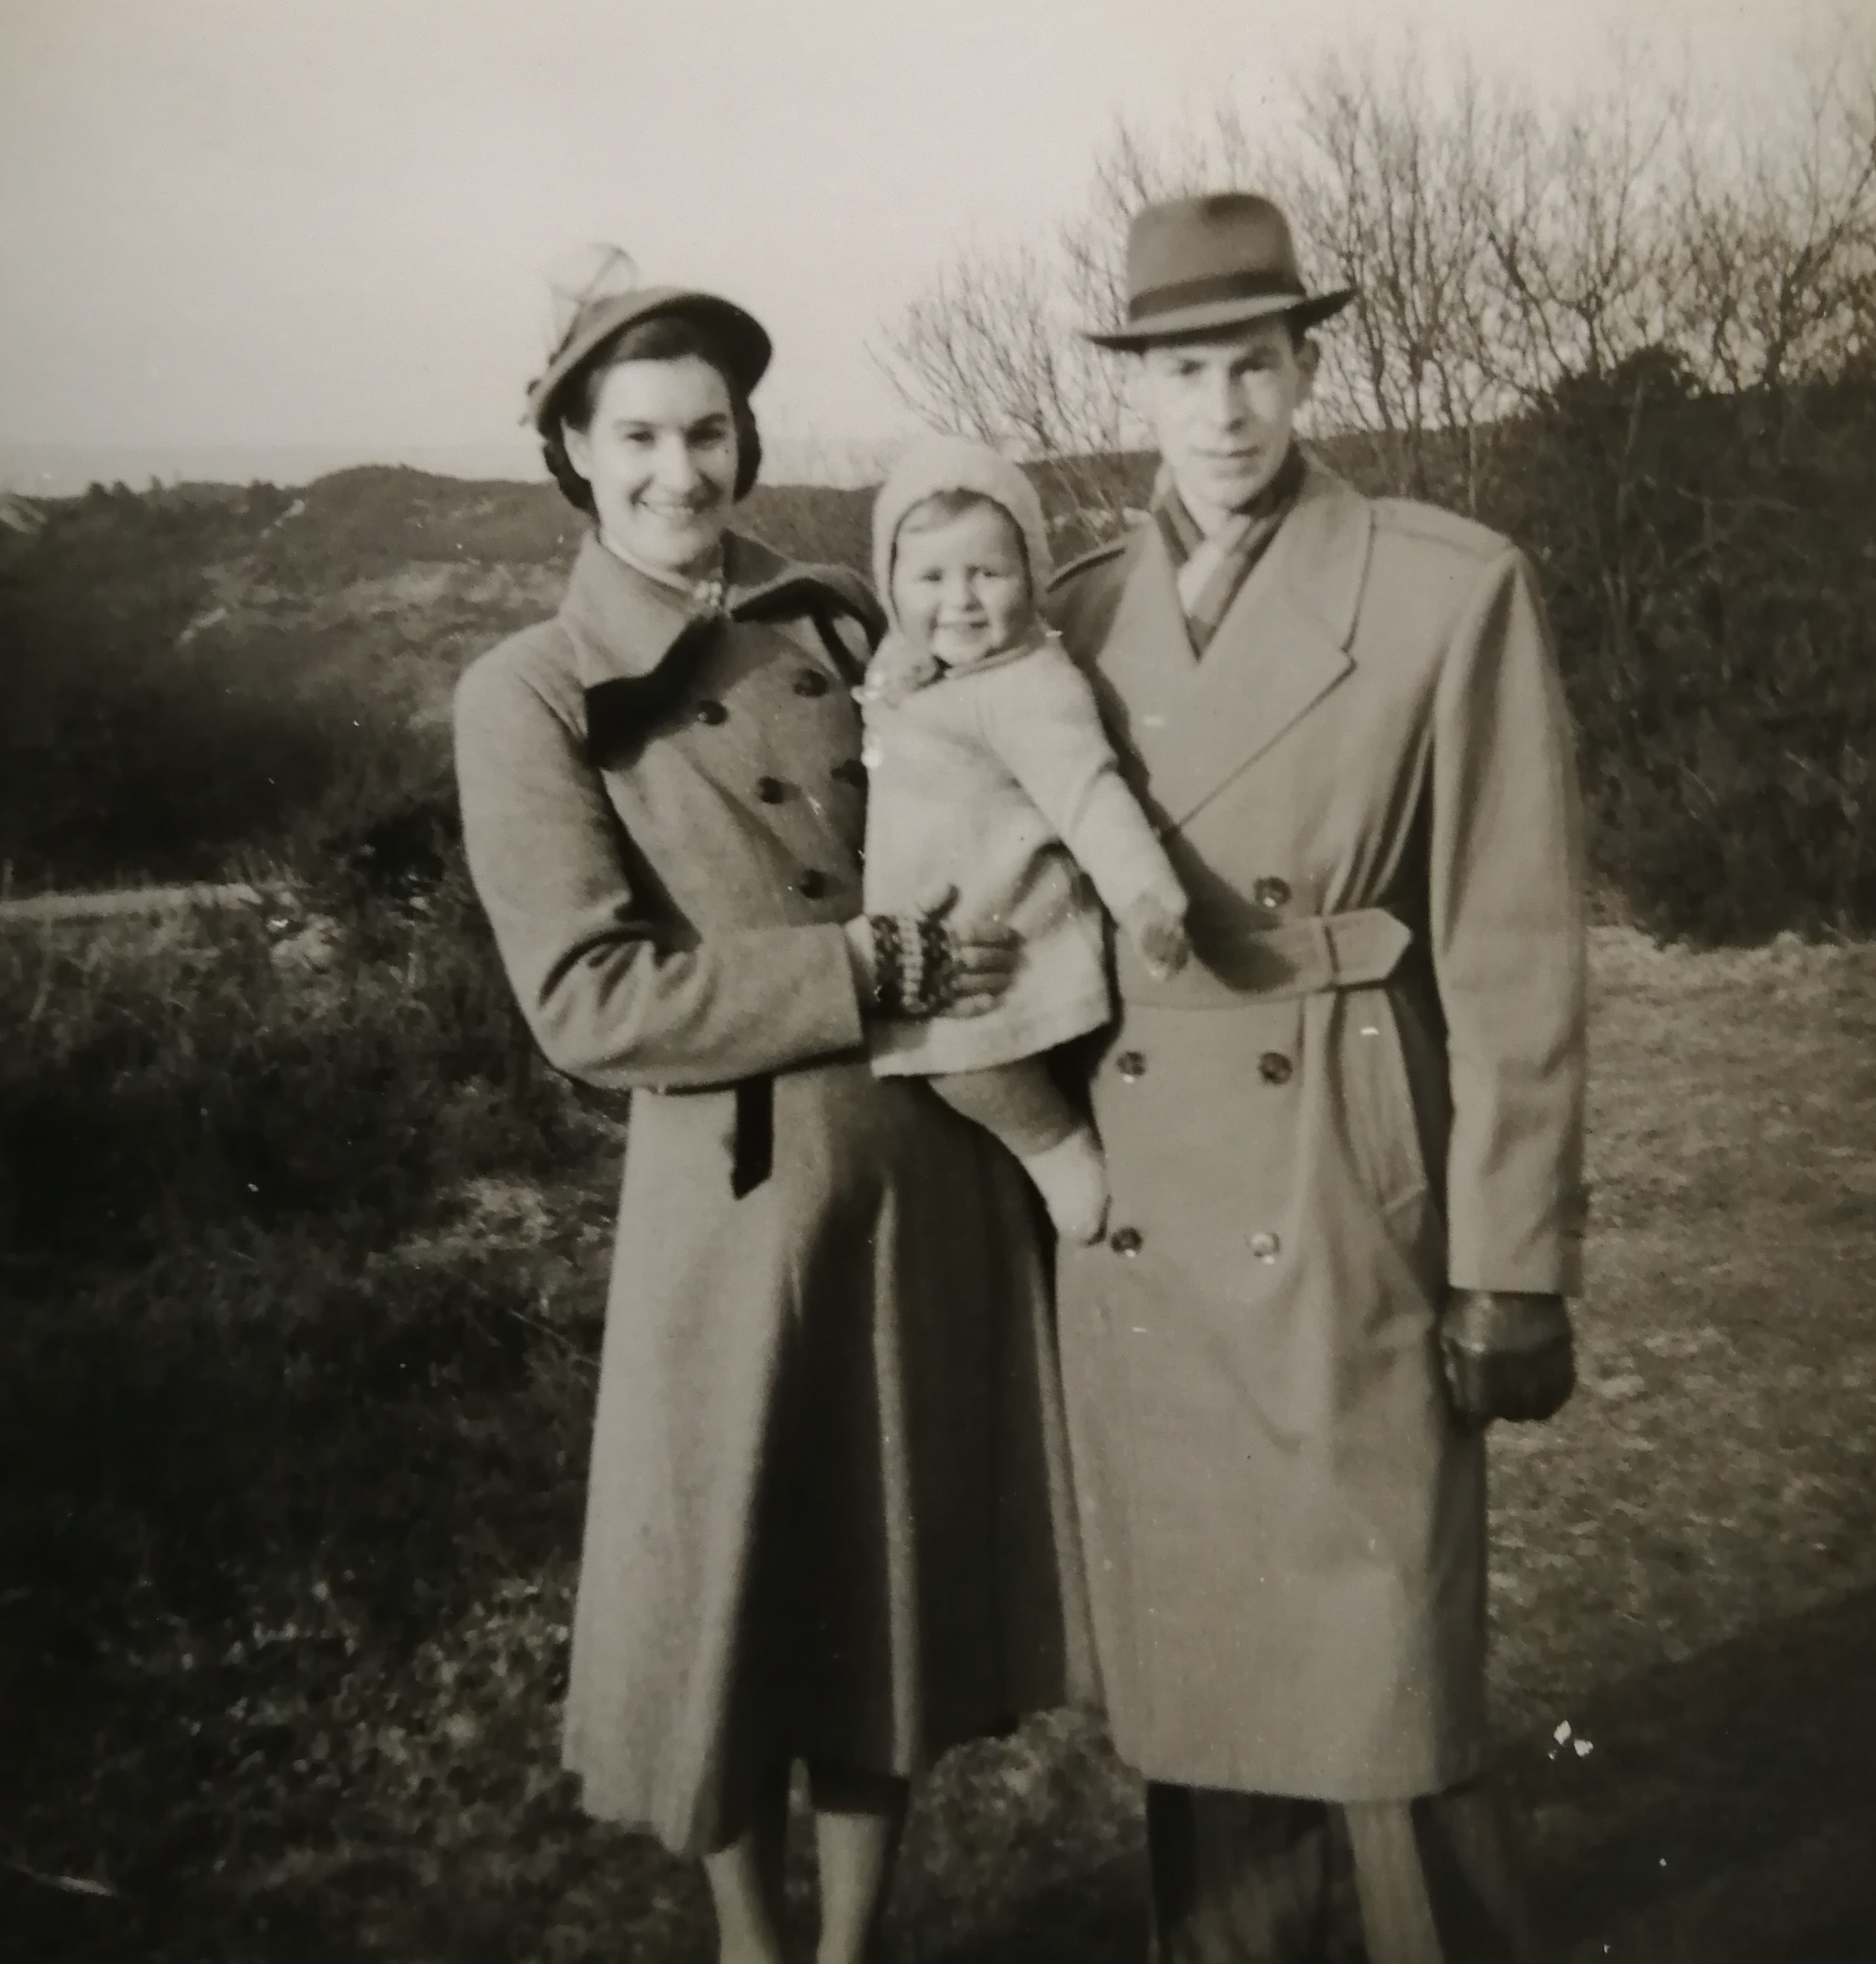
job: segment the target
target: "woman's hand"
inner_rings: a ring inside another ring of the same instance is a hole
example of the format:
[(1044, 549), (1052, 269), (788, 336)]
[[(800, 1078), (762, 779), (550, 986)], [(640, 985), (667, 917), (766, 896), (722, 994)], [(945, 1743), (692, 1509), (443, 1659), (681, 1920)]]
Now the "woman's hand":
[(953, 1016), (974, 1016), (994, 1008), (1010, 985), (1021, 958), (1021, 939), (1011, 929), (980, 921), (961, 928), (946, 919), (957, 902), (957, 889), (947, 884), (922, 894), (916, 911), (924, 920), (941, 923), (951, 941), (953, 977), (951, 998), (943, 1012)]
[(954, 885), (927, 891), (909, 915), (862, 916), (844, 926), (863, 1002), (878, 1014), (917, 1017), (942, 1014), (965, 1017), (978, 1016), (994, 1007), (1008, 987), (1020, 958), (1020, 939), (1010, 929), (983, 923), (961, 928), (947, 919), (958, 898)]

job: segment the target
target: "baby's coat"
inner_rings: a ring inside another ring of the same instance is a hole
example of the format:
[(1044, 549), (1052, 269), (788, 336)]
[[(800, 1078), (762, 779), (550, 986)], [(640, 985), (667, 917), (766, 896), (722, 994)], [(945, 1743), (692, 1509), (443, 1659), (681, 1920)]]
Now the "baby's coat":
[(904, 913), (947, 884), (957, 887), (956, 922), (998, 922), (1021, 936), (1023, 957), (1014, 980), (996, 1008), (979, 1017), (881, 1022), (873, 1038), (874, 1069), (881, 1074), (929, 1075), (985, 1068), (1036, 1054), (1101, 1025), (1111, 1013), (1100, 900), (1116, 914), (1150, 893), (1174, 912), (1183, 911), (1181, 889), (1150, 824), (1122, 778), (1088, 682), (1052, 634), (1038, 645), (954, 671), (892, 704), (874, 700), (866, 710), (869, 788), (864, 882), (869, 913)]

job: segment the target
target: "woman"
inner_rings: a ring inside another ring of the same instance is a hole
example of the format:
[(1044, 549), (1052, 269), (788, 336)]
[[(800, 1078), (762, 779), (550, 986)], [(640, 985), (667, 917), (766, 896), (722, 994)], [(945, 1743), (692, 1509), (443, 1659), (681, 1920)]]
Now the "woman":
[(727, 526), (760, 454), (748, 396), (768, 363), (769, 339), (750, 315), (715, 296), (601, 281), (583, 291), (528, 404), (556, 481), (592, 520), (557, 617), (513, 637), (470, 668), (457, 696), (458, 759), (468, 862), (522, 1009), (550, 1061), (592, 1086), (635, 1091), (604, 1342), (566, 1722), (565, 1756), (592, 1811), (704, 1856), (725, 1959), (776, 1963), (789, 1772), (808, 1763), (822, 1876), (821, 1964), (861, 1959), (874, 1939), (911, 1776), (947, 1746), (1062, 1698), (1086, 1658), (1044, 1276), (1020, 1170), (920, 1085), (872, 1077), (866, 1019), (885, 1012), (972, 1014), (995, 1000), (1016, 960), (1006, 936), (960, 932), (936, 910), (895, 922), (858, 918), (865, 779), (851, 686), (866, 655), (871, 598), (850, 575), (793, 565)]

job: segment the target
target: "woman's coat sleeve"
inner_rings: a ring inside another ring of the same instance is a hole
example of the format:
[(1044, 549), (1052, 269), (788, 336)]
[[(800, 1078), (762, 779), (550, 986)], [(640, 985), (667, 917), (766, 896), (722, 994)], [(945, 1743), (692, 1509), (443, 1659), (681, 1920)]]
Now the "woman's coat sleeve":
[(1584, 838), (1571, 727), (1533, 573), (1522, 555), (1510, 552), (1492, 565), (1450, 645), (1434, 703), (1430, 889), (1431, 949), (1447, 1025), (1453, 1116), (1447, 1172), (1449, 1282), (1456, 1288), (1569, 1294), (1579, 1288), (1585, 1053)]
[(846, 938), (838, 923), (764, 926), (682, 939), (645, 919), (628, 882), (618, 819), (570, 728), (525, 674), (495, 656), (476, 664), (458, 685), (455, 708), (456, 761), (467, 863), (521, 1009), (548, 1061), (570, 1076), (602, 1089), (685, 1089), (722, 1085), (862, 1045), (861, 1016)]

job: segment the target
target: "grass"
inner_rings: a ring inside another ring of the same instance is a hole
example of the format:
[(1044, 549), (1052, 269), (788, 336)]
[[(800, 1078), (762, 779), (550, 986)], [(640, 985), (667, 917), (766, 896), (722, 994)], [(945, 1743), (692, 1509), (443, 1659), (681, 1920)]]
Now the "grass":
[[(1549, 1430), (1503, 1439), (1498, 1513), (1501, 1696), (1556, 1924), (1585, 1957), (1793, 1960), (1867, 1956), (1876, 1887), (1861, 1856), (1876, 1837), (1876, 1546), (1868, 1531), (1876, 1460), (1876, 1327), (1869, 1314), (1876, 1260), (1876, 949), (1775, 943), (1756, 952), (1688, 955), (1611, 935), (1597, 949), (1592, 1128), (1595, 1191), (1583, 1393)], [(1552, 1726), (1567, 1718), (1595, 1750), (1546, 1755)]]
[[(259, 923), (0, 940), (6, 1248), (0, 1287), (0, 1922), (33, 1962), (296, 1964), (336, 1956), (404, 1964), (706, 1959), (708, 1916), (694, 1870), (580, 1818), (556, 1765), (556, 1729), (618, 1142), (609, 1127), (517, 1065), (504, 1007), (464, 897), (447, 880), (425, 914), (368, 907), (342, 913), (331, 964), (296, 967)], [(1579, 1395), (1553, 1426), (1501, 1433), (1495, 1459), (1495, 1694), (1539, 1892), (1571, 1958), (1819, 1960), (1865, 1956), (1876, 1889), (1859, 1856), (1876, 1829), (1876, 1547), (1867, 1530), (1876, 1428), (1876, 950), (1799, 946), (1693, 955), (1608, 929), (1595, 949), (1594, 1220)], [(1135, 1792), (1091, 1727), (1057, 1718), (953, 1757), (920, 1798), (895, 1911), (898, 1956), (931, 1964), (1132, 1963), (1142, 1950)]]

